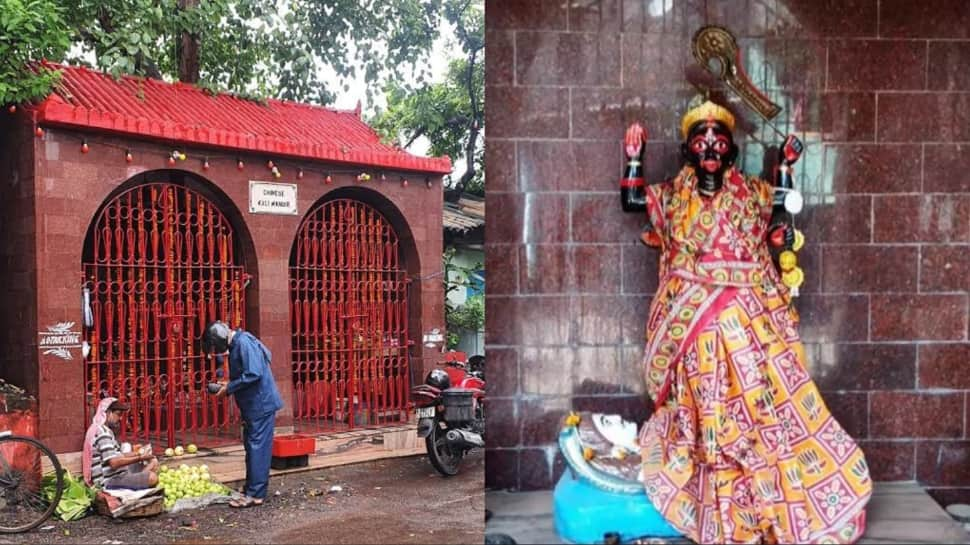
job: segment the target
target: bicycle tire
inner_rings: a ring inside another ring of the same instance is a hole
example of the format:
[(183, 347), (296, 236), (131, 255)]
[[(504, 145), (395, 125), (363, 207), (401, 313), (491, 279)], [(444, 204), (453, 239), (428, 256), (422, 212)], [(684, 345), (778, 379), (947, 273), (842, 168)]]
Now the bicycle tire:
[(4, 525), (4, 521), (0, 517), (0, 534), (9, 534), (26, 532), (35, 528), (49, 519), (54, 512), (62, 496), (64, 485), (64, 478), (61, 465), (56, 455), (45, 445), (34, 438), (14, 435), (0, 436), (0, 446), (13, 442), (27, 443), (37, 448), (42, 456), (46, 456), (50, 462), (56, 476), (56, 491), (53, 500), (48, 502), (47, 510), (39, 514), (37, 519), (29, 523), (14, 527)]

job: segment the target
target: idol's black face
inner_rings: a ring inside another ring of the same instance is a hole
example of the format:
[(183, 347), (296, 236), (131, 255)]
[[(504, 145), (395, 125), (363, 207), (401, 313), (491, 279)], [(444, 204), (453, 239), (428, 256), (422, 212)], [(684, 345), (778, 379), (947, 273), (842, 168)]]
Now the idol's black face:
[(723, 174), (734, 162), (738, 151), (730, 131), (719, 121), (703, 120), (694, 124), (690, 129), (686, 140), (682, 146), (682, 152), (686, 161), (692, 165), (701, 181), (707, 181), (708, 185), (715, 184), (719, 188)]

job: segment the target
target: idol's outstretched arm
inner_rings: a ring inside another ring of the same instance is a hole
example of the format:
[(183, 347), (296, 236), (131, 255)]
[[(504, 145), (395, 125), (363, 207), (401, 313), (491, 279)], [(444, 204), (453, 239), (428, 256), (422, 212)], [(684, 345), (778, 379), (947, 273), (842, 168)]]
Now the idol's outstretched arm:
[(775, 186), (781, 190), (775, 192), (773, 216), (769, 232), (769, 241), (775, 246), (791, 249), (794, 242), (794, 229), (787, 219), (791, 216), (785, 213), (784, 200), (789, 190), (793, 190), (793, 165), (799, 159), (804, 147), (801, 142), (795, 135), (788, 135), (779, 152), (779, 164), (776, 170)]
[(623, 210), (627, 212), (644, 212), (646, 208), (645, 181), (643, 175), (643, 165), (646, 136), (646, 130), (638, 123), (634, 123), (627, 129), (624, 140), (624, 149), (627, 159), (624, 175), (620, 182), (621, 205)]

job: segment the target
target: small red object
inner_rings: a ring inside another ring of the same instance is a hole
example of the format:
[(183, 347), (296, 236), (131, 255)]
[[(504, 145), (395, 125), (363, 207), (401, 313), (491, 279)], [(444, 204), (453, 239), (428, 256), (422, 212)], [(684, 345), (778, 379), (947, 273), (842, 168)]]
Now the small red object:
[(85, 154), (89, 152), (90, 149), (89, 146), (86, 142), (83, 142), (81, 148), (81, 152)]
[(407, 179), (404, 179), (402, 182), (402, 186), (404, 187), (408, 187), (409, 183)]
[(788, 135), (782, 146), (782, 150), (786, 162), (790, 165), (797, 161), (799, 159), (803, 149), (803, 143), (794, 135)]
[(171, 167), (171, 165), (175, 165), (176, 161), (174, 157), (175, 156), (169, 156), (168, 161), (168, 163)]
[(208, 170), (210, 166), (208, 159), (206, 159), (208, 158), (204, 159), (202, 166), (203, 170)]
[(43, 137), (44, 133), (44, 131), (41, 127), (37, 127), (35, 131), (35, 135), (38, 137)]
[(452, 351), (444, 354), (444, 362), (467, 362), (468, 359), (467, 352), (459, 351)]
[(771, 245), (775, 247), (780, 247), (784, 245), (785, 241), (785, 226), (779, 226), (770, 233), (769, 238)]
[(125, 158), (125, 159), (127, 163), (131, 163), (133, 161), (133, 157), (130, 151), (126, 151)]
[(331, 176), (329, 175), (327, 175), (325, 181), (326, 184), (331, 184), (332, 182), (333, 181)]
[(316, 451), (315, 437), (295, 434), (293, 435), (281, 436), (273, 438), (272, 451), (272, 456), (277, 457), (292, 457), (312, 454)]
[(620, 188), (643, 188), (645, 185), (644, 179), (641, 177), (636, 177), (634, 178), (622, 178), (620, 182)]
[(11, 105), (10, 107), (9, 105), (8, 111), (12, 114), (16, 112), (16, 105)]
[(237, 161), (237, 169), (241, 171), (244, 167), (244, 164), (242, 160), (238, 160), (240, 161)]
[(274, 163), (272, 160), (268, 160), (267, 163), (267, 168), (272, 169), (275, 167)]

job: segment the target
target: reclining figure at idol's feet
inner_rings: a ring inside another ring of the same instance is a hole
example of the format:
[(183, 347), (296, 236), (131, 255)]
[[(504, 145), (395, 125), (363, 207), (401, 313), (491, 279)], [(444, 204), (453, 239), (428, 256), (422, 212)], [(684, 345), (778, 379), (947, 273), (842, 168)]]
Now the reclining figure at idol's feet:
[(568, 467), (554, 490), (554, 515), (556, 530), (563, 539), (575, 543), (595, 543), (615, 540), (628, 542), (643, 538), (676, 538), (681, 534), (668, 524), (651, 503), (640, 480), (641, 462), (636, 425), (616, 415), (574, 413), (567, 418), (559, 436), (559, 447)]

